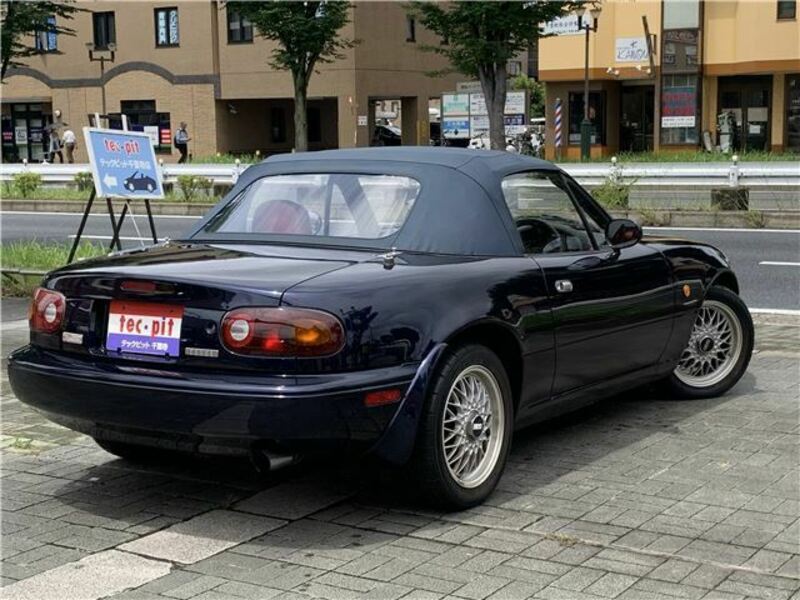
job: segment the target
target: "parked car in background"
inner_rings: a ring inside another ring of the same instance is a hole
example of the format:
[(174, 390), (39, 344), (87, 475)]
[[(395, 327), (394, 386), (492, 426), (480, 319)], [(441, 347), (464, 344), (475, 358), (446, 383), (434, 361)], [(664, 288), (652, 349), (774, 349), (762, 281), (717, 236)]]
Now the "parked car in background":
[(753, 347), (753, 324), (726, 256), (712, 246), (664, 236), (644, 236), (636, 222), (611, 217), (573, 179), (551, 163), (507, 152), (421, 147), (340, 150), (278, 155), (245, 170), (229, 194), (180, 240), (69, 265), (48, 274), (32, 300), (29, 344), (10, 355), (8, 373), (15, 395), (56, 422), (94, 437), (100, 446), (126, 459), (141, 460), (172, 451), (248, 456), (267, 469), (313, 452), (366, 453), (406, 470), (401, 480), (436, 504), (462, 509), (484, 501), (499, 482), (515, 430), (645, 383), (660, 382), (681, 398), (709, 398), (725, 393), (745, 373)]
[(400, 146), (402, 143), (402, 133), (400, 128), (392, 125), (377, 124), (373, 132), (373, 137), (371, 142), (371, 146)]

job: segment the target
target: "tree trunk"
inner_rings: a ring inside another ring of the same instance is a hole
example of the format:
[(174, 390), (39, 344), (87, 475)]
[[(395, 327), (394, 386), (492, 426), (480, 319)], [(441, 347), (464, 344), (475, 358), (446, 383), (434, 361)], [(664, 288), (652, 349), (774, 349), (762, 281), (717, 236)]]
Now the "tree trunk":
[(479, 77), (486, 104), (489, 121), (489, 132), (491, 149), (506, 150), (506, 141), (504, 121), (504, 111), (506, 99), (507, 80), (506, 65), (489, 64), (479, 68)]
[(306, 76), (293, 74), (295, 91), (294, 104), (295, 152), (303, 152), (308, 150), (307, 104), (307, 91), (308, 79)]

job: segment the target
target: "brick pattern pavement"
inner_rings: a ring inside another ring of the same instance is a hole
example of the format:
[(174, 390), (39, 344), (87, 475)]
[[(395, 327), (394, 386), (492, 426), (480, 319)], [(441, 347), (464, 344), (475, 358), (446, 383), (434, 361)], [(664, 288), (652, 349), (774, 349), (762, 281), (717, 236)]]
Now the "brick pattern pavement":
[(351, 468), (311, 465), (262, 481), (243, 466), (204, 461), (174, 462), (150, 469), (113, 459), (86, 438), (49, 424), (15, 400), (2, 381), (2, 596), (8, 598), (110, 598), (130, 600), (273, 598), (494, 598), (663, 600), (672, 599), (800, 599), (800, 322), (758, 318), (757, 353), (747, 376), (725, 398), (680, 403), (647, 389), (612, 399), (588, 411), (518, 433), (506, 473), (497, 491), (484, 506), (458, 513), (431, 512), (403, 498), (401, 486), (388, 486)]

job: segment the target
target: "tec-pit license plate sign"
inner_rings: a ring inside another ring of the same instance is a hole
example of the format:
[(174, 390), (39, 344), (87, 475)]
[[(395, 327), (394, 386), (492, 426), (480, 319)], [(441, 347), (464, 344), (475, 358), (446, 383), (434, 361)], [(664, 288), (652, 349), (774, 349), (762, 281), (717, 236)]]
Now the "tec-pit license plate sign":
[(107, 351), (174, 357), (180, 357), (180, 340), (183, 312), (183, 307), (171, 305), (128, 301), (112, 301), (109, 314), (106, 343)]

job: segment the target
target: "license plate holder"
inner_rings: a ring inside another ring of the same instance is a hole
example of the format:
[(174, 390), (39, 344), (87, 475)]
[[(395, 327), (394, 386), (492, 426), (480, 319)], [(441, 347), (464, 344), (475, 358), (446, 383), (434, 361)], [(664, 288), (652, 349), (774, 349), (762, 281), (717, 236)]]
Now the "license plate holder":
[(165, 357), (179, 357), (181, 329), (184, 310), (182, 306), (126, 300), (112, 300), (107, 324), (106, 345), (106, 352), (138, 354)]

